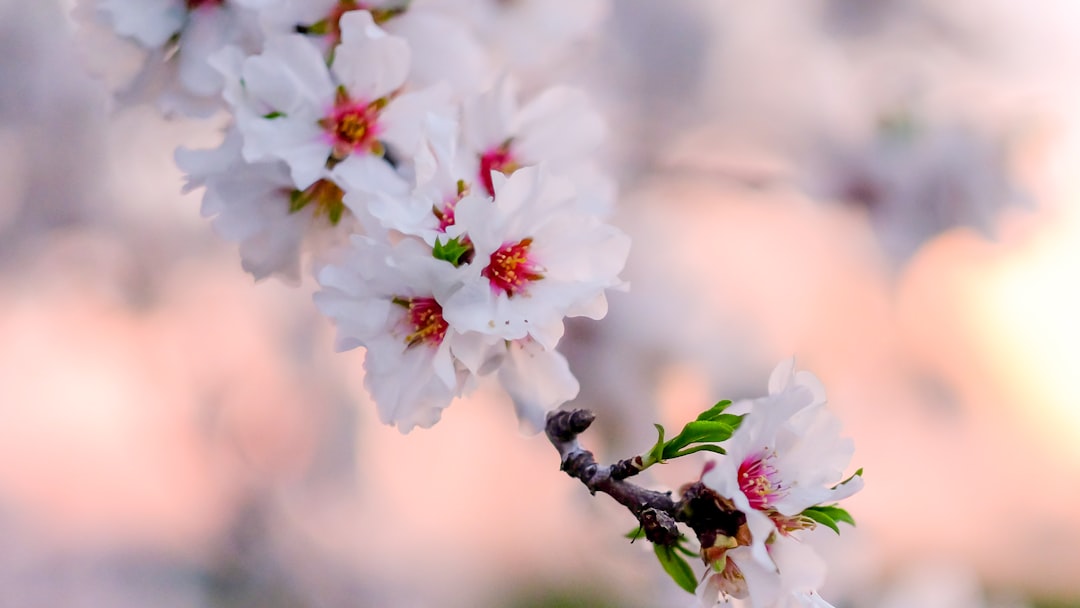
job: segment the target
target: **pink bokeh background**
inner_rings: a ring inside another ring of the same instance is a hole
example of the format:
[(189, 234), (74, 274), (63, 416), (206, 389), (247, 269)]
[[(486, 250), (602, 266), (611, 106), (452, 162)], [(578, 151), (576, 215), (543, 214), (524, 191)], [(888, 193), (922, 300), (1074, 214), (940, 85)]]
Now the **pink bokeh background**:
[[(791, 355), (822, 379), (866, 472), (867, 488), (849, 502), (859, 528), (813, 537), (830, 562), (829, 596), (840, 607), (1015, 607), (1080, 600), (1080, 315), (1080, 118), (1080, 10), (1067, 1), (1048, 2), (1037, 11), (1018, 1), (935, 3), (765, 2), (742, 6), (690, 0), (664, 4), (625, 0), (574, 61), (543, 76), (587, 86), (615, 124), (606, 160), (622, 185), (616, 222), (634, 238), (626, 294), (613, 294), (608, 320), (572, 324), (565, 348), (584, 386), (578, 405), (597, 409), (601, 419), (584, 439), (606, 461), (648, 448), (656, 421), (674, 427), (720, 398), (761, 394), (772, 365)], [(82, 66), (103, 61), (75, 40), (65, 4), (0, 2), (0, 474), (0, 607), (245, 606), (684, 606), (691, 600), (662, 575), (646, 546), (626, 544), (629, 516), (560, 473), (556, 454), (542, 438), (520, 435), (508, 399), (491, 385), (450, 407), (437, 427), (404, 435), (379, 424), (362, 386), (362, 352), (332, 353), (332, 327), (312, 309), (310, 284), (254, 283), (198, 211), (198, 194), (180, 196), (181, 176), (170, 160), (176, 145), (212, 146), (220, 123), (166, 122), (151, 108), (111, 108), (102, 87)], [(860, 206), (821, 185), (858, 169), (884, 113), (912, 115), (922, 134), (962, 128), (1003, 155), (998, 165), (944, 163), (969, 152), (881, 161), (916, 166), (899, 181), (944, 180), (943, 207), (922, 208), (917, 194)], [(702, 460), (662, 467), (650, 482), (673, 489), (698, 475)]]

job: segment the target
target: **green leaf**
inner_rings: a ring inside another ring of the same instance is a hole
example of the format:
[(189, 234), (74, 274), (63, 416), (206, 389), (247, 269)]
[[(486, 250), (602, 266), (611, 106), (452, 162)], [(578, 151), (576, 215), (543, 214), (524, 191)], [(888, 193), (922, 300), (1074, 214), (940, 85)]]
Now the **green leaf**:
[(802, 515), (829, 527), (839, 534), (838, 522), (843, 522), (855, 527), (855, 521), (848, 511), (836, 505), (818, 505), (809, 508), (803, 511)]
[(828, 516), (836, 522), (843, 522), (855, 527), (855, 521), (848, 511), (836, 505), (818, 505), (811, 508)]
[(654, 551), (664, 570), (683, 589), (692, 594), (696, 592), (697, 584), (697, 579), (689, 564), (671, 547), (660, 545), (654, 545)]
[(679, 552), (688, 557), (696, 559), (701, 557), (700, 553), (691, 550), (683, 546), (683, 542), (686, 537), (681, 537), (678, 543), (674, 547), (675, 550)]
[(728, 400), (721, 400), (712, 407), (699, 415), (696, 419), (699, 421), (716, 420), (723, 412), (727, 407), (731, 405), (732, 401)]
[(696, 420), (689, 423), (684, 427), (681, 433), (665, 445), (662, 454), (664, 458), (672, 458), (683, 448), (693, 443), (719, 443), (729, 439), (741, 421), (741, 416), (736, 416), (724, 414), (718, 414), (714, 420)]
[(639, 526), (627, 534), (623, 535), (632, 541), (632, 542), (644, 536), (644, 532), (643, 527)]
[(810, 507), (802, 512), (802, 515), (809, 518), (814, 521), (830, 528), (839, 535), (839, 528), (835, 519), (825, 512), (820, 510), (820, 507)]
[(463, 258), (473, 251), (473, 246), (467, 239), (459, 236), (449, 240), (445, 243), (441, 242), (440, 238), (437, 238), (433, 249), (433, 256), (437, 259), (447, 261), (456, 267), (460, 266), (464, 262)]
[(283, 112), (278, 111), (273, 111), (263, 115), (263, 118), (272, 120), (278, 118), (286, 116)]
[(698, 445), (689, 447), (675, 453), (669, 457), (671, 459), (678, 458), (702, 451), (707, 451), (722, 455), (728, 453), (724, 449), (716, 445), (710, 444), (700, 444)]

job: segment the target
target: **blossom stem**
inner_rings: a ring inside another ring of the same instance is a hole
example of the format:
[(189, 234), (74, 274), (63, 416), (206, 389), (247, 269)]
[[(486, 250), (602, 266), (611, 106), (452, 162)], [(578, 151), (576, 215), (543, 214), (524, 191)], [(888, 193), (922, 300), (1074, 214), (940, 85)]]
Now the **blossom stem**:
[(615, 465), (603, 467), (599, 466), (591, 452), (582, 448), (576, 437), (588, 428), (595, 419), (595, 414), (586, 410), (554, 411), (548, 415), (546, 426), (547, 437), (559, 452), (562, 460), (561, 469), (572, 477), (580, 480), (594, 496), (598, 491), (607, 494), (624, 506), (635, 516), (645, 533), (646, 539), (661, 545), (672, 546), (677, 543), (680, 533), (676, 525), (675, 515), (679, 510), (679, 503), (672, 499), (670, 492), (658, 492), (641, 487), (625, 480), (633, 466), (626, 460)]
[(659, 545), (677, 547), (681, 533), (676, 523), (683, 523), (693, 530), (702, 548), (713, 547), (720, 540), (736, 537), (745, 526), (746, 517), (730, 501), (721, 497), (700, 481), (682, 487), (679, 500), (672, 499), (671, 492), (656, 492), (625, 480), (643, 470), (641, 455), (623, 460), (603, 468), (597, 463), (592, 453), (581, 446), (576, 438), (591, 426), (596, 416), (589, 410), (556, 410), (547, 415), (546, 434), (561, 456), (561, 469), (584, 484), (593, 495), (599, 492), (607, 494), (630, 511), (638, 521), (648, 540)]

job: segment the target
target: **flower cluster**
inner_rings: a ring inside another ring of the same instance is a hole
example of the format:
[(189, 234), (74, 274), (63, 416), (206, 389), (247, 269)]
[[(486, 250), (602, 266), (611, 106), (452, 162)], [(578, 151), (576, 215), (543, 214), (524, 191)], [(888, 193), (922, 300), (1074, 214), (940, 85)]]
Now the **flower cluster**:
[(840, 422), (826, 407), (825, 395), (819, 380), (807, 371), (795, 372), (793, 359), (776, 367), (769, 381), (769, 396), (728, 407), (727, 414), (745, 411), (736, 430), (724, 445), (725, 454), (707, 464), (701, 480), (722, 512), (737, 515), (728, 528), (702, 538), (701, 554), (710, 570), (696, 590), (702, 607), (732, 606), (735, 599), (743, 600), (752, 608), (829, 607), (815, 592), (824, 580), (825, 568), (820, 558), (798, 538), (801, 532), (825, 523), (837, 531), (837, 522), (854, 523), (848, 513), (834, 504), (862, 489), (861, 471), (838, 484), (854, 452), (853, 442), (840, 437)]
[[(320, 285), (315, 305), (337, 325), (339, 349), (365, 347), (365, 382), (383, 421), (405, 431), (434, 424), (450, 401), (474, 388), (480, 376), (495, 373), (513, 399), (522, 423), (539, 429), (545, 412), (576, 396), (579, 385), (556, 348), (567, 316), (604, 317), (607, 308), (605, 290), (618, 287), (630, 240), (604, 221), (615, 197), (612, 184), (591, 159), (604, 134), (604, 125), (582, 92), (562, 87), (549, 88), (522, 105), (505, 57), (487, 52), (463, 17), (475, 11), (475, 4), (369, 0), (96, 0), (96, 15), (149, 53), (146, 70), (158, 73), (148, 80), (171, 82), (160, 98), (172, 110), (201, 114), (218, 107), (233, 116), (220, 148), (178, 151), (175, 159), (188, 176), (187, 189), (204, 187), (203, 210), (223, 236), (238, 243), (244, 268), (258, 279), (275, 275), (295, 282), (309, 269)], [(524, 2), (536, 12), (549, 3)]]

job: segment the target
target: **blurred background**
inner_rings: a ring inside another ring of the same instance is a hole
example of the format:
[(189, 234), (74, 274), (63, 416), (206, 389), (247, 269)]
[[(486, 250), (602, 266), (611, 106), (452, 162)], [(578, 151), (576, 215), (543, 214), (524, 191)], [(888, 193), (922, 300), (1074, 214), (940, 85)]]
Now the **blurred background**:
[[(1080, 604), (1080, 190), (1080, 5), (1070, 0), (968, 0), (757, 0), (617, 0), (602, 28), (575, 44), (571, 58), (534, 69), (534, 83), (571, 82), (590, 89), (613, 126), (604, 161), (621, 183), (616, 222), (634, 238), (627, 294), (612, 295), (608, 320), (572, 324), (564, 347), (584, 388), (576, 405), (596, 409), (601, 417), (583, 440), (606, 462), (640, 452), (654, 439), (653, 421), (676, 427), (715, 400), (763, 394), (771, 367), (791, 354), (821, 378), (866, 471), (867, 488), (847, 505), (859, 527), (812, 537), (831, 566), (824, 596), (840, 608), (1065, 608)], [(491, 385), (447, 410), (440, 425), (405, 436), (379, 424), (362, 388), (362, 353), (333, 354), (332, 329), (310, 304), (311, 285), (255, 284), (239, 267), (237, 252), (199, 216), (199, 193), (181, 197), (175, 146), (215, 146), (222, 121), (164, 121), (153, 107), (111, 107), (101, 83), (87, 75), (88, 50), (75, 42), (70, 2), (0, 0), (0, 538), (0, 608), (617, 607), (688, 606), (692, 599), (664, 577), (645, 543), (628, 544), (631, 517), (560, 473), (556, 454), (543, 438), (520, 435), (508, 400)], [(701, 460), (662, 467), (648, 483), (673, 489), (701, 473)]]

